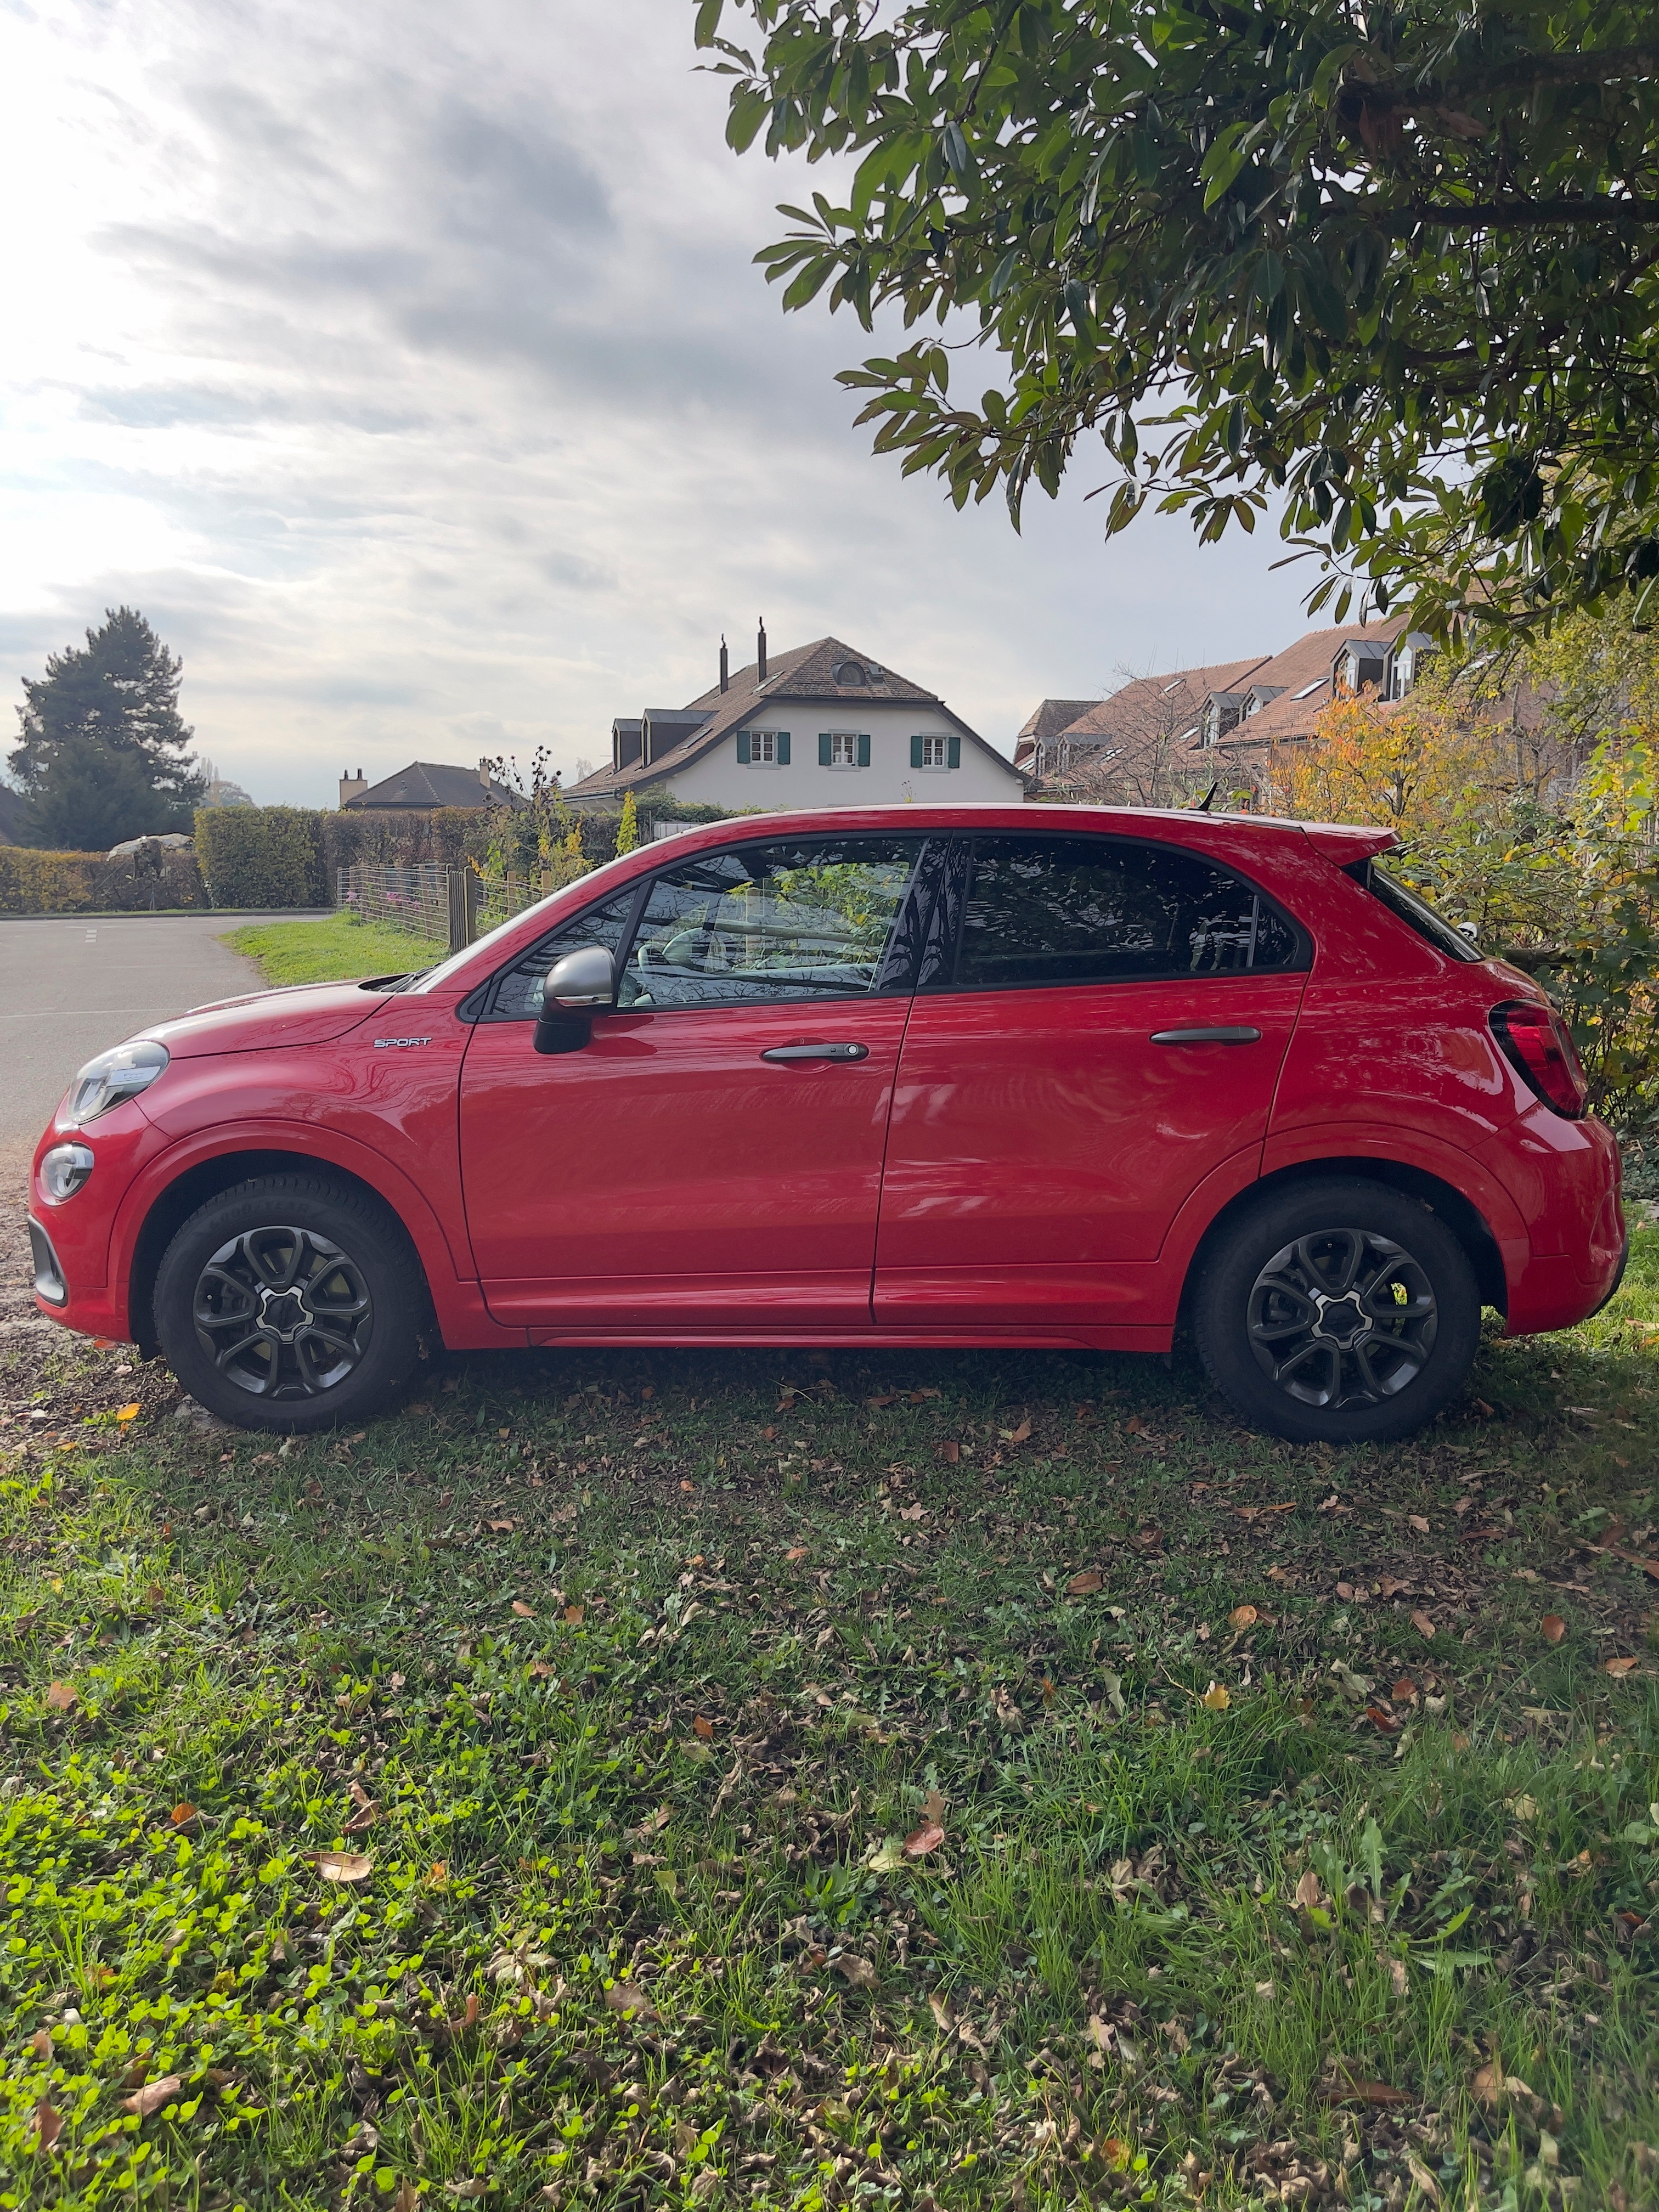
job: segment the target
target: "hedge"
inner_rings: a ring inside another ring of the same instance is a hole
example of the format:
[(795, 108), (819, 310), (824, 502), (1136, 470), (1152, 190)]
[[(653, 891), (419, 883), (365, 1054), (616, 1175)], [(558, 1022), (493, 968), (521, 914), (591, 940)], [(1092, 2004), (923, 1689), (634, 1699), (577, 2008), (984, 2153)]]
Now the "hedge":
[(93, 891), (96, 876), (106, 865), (103, 854), (52, 851), (0, 845), (0, 913), (23, 914), (83, 911), (98, 903)]
[(296, 808), (274, 806), (198, 809), (194, 822), (196, 855), (211, 904), (217, 908), (274, 908), (315, 907), (332, 904), (332, 886), (326, 880), (314, 812)]

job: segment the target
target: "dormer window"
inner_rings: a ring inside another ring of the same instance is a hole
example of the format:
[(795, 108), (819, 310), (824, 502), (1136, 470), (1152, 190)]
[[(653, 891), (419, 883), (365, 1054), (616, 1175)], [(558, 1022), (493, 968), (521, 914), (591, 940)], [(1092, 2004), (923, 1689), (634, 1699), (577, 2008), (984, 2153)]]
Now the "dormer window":
[(832, 671), (832, 679), (838, 686), (845, 688), (860, 688), (867, 686), (872, 681), (872, 673), (861, 664), (851, 661), (845, 661), (836, 665)]

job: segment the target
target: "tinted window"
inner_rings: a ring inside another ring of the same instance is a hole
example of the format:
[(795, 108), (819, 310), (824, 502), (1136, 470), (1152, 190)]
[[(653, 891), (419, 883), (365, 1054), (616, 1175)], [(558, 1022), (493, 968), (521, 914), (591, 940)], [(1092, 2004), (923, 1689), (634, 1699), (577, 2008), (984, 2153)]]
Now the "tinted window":
[(1136, 842), (1105, 839), (1012, 836), (975, 839), (957, 968), (957, 983), (969, 988), (1231, 974), (1293, 965), (1299, 953), (1297, 933), (1257, 892), (1197, 854)]
[(922, 840), (890, 837), (780, 842), (699, 854), (654, 878), (629, 950), (618, 999), (623, 1006), (684, 1007), (716, 1004), (777, 1002), (863, 994), (890, 987), (888, 953)]
[(1472, 937), (1451, 925), (1421, 898), (1384, 872), (1373, 861), (1367, 861), (1349, 871), (1416, 933), (1449, 957), (1464, 963), (1478, 963), (1486, 957)]
[(534, 1019), (541, 1014), (543, 982), (554, 961), (567, 952), (587, 945), (600, 945), (619, 958), (629, 920), (636, 900), (638, 884), (631, 884), (613, 900), (588, 909), (550, 934), (499, 981), (489, 1018), (497, 1020)]

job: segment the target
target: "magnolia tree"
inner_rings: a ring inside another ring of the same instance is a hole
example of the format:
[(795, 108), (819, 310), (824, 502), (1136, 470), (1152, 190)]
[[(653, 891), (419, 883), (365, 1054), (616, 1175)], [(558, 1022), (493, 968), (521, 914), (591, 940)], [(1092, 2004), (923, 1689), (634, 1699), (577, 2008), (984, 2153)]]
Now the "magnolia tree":
[(1401, 0), (1377, 8), (1329, 0), (699, 0), (696, 40), (731, 81), (730, 143), (833, 157), (834, 190), (783, 210), (790, 231), (758, 255), (793, 310), (821, 297), (870, 327), (889, 308), (915, 337), (844, 372), (883, 450), (942, 478), (957, 506), (1000, 490), (1015, 518), (1031, 483), (1052, 495), (1073, 465), (1099, 490), (1107, 533), (1126, 530), (1148, 504), (1187, 514), (1204, 540), (1276, 514), (1292, 551), (1319, 564), (1308, 606), (1412, 604), (1414, 623), (1443, 635), (1475, 623), (1540, 626), (1553, 610), (1634, 593), (1643, 614), (1659, 611), (1659, 44), (1653, 7), (1608, 0)]

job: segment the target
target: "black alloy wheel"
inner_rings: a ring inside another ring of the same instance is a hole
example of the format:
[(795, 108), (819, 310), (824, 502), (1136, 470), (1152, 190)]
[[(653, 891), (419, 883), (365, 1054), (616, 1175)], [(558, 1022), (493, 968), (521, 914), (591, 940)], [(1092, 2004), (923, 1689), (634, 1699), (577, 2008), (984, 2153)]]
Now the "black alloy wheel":
[(286, 1224), (251, 1229), (226, 1242), (210, 1256), (198, 1275), (191, 1304), (197, 1334), (221, 1375), (253, 1396), (276, 1400), (313, 1397), (339, 1385), (356, 1369), (368, 1349), (374, 1328), (374, 1302), (362, 1269), (338, 1244), (307, 1228)]
[(1432, 1284), (1420, 1263), (1399, 1244), (1373, 1231), (1343, 1226), (1297, 1238), (1275, 1253), (1257, 1275), (1249, 1297), (1248, 1323), (1251, 1347), (1260, 1367), (1277, 1388), (1305, 1406), (1334, 1408), (1379, 1404), (1409, 1387), (1421, 1373), (1433, 1348), (1439, 1315)]
[(210, 1199), (178, 1230), (162, 1258), (154, 1289), (154, 1316), (161, 1347), (185, 1390), (221, 1419), (240, 1426), (298, 1434), (347, 1424), (380, 1412), (400, 1395), (416, 1371), (431, 1310), (418, 1255), (400, 1222), (371, 1192), (323, 1175), (293, 1172), (260, 1176)]
[(1481, 1300), (1470, 1257), (1448, 1222), (1425, 1202), (1361, 1177), (1334, 1177), (1280, 1185), (1249, 1199), (1215, 1235), (1196, 1273), (1188, 1308), (1197, 1348), (1212, 1382), (1250, 1426), (1293, 1440), (1342, 1443), (1396, 1441), (1430, 1421), (1462, 1386), (1479, 1346)]

